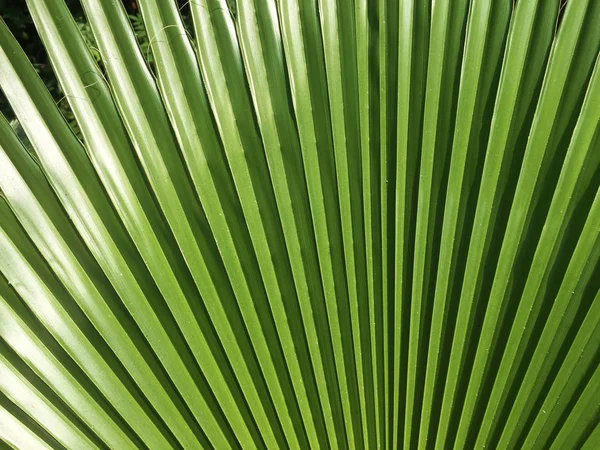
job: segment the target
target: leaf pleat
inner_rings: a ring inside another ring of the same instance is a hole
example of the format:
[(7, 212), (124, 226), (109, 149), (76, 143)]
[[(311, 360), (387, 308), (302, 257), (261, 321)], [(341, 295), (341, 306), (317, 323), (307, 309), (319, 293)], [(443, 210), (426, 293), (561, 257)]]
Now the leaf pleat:
[(0, 19), (0, 84), (10, 118), (0, 116), (0, 448), (43, 449), (280, 449), (597, 449), (600, 440), (600, 4), (599, 0), (193, 0), (81, 1), (81, 14), (66, 0), (25, 0), (59, 86), (58, 94), (45, 84), (7, 24)]

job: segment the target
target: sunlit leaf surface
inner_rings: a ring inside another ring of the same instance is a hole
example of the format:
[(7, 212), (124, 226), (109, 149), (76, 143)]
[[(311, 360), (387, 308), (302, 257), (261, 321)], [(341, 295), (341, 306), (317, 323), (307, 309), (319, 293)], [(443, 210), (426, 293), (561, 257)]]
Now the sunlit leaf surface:
[[(63, 0), (26, 0), (74, 119), (68, 122), (6, 25), (0, 20), (0, 84), (27, 138), (22, 140), (0, 115), (0, 443), (18, 449), (202, 449), (580, 449), (600, 449), (600, 0), (192, 0), (181, 10), (175, 0), (137, 0), (141, 15), (132, 25), (120, 0), (81, 0), (97, 47), (84, 37)], [(145, 29), (146, 40), (141, 50), (132, 26)]]

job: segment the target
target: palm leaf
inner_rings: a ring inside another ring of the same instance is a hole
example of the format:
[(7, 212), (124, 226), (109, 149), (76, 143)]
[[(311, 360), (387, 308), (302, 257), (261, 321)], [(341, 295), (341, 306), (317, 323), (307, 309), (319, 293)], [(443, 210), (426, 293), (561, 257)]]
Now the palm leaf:
[(2, 115), (0, 124), (0, 442), (14, 448), (403, 448), (594, 449), (600, 442), (600, 10), (600, 1), (484, 0), (349, 0), (192, 0), (187, 6), (194, 26), (189, 30), (174, 0), (138, 0), (146, 37), (142, 50), (120, 1), (81, 0), (98, 48), (92, 50), (63, 0), (26, 0), (76, 124), (69, 124), (4, 22), (0, 21), (0, 84), (28, 140), (25, 145)]

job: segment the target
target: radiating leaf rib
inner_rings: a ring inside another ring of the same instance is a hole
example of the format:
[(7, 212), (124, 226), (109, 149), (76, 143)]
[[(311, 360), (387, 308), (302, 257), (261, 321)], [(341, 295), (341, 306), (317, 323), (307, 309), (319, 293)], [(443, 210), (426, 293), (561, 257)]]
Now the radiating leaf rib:
[[(140, 385), (146, 387), (156, 405), (166, 408), (167, 423), (173, 420), (179, 421), (177, 428), (183, 437), (186, 433), (190, 433), (189, 426), (184, 423), (157, 380), (121, 324), (113, 318), (113, 312), (102, 297), (107, 295), (106, 290), (98, 290), (85, 272), (97, 269), (87, 261), (78, 261), (74, 251), (81, 250), (81, 245), (73, 231), (69, 229), (68, 219), (60, 214), (61, 209), (51, 192), (42, 174), (11, 133), (4, 119), (0, 118), (0, 140), (2, 167), (0, 182), (6, 198), (13, 204), (16, 212), (28, 232), (44, 256), (53, 263), (58, 275), (66, 285), (70, 287), (72, 293), (115, 351), (126, 361), (129, 370)], [(191, 433), (187, 439), (197, 442)], [(28, 185), (33, 188), (34, 192), (28, 191)], [(133, 290), (133, 284), (128, 287)]]
[(596, 425), (592, 432), (589, 435), (587, 439), (583, 444), (581, 448), (583, 449), (581, 450), (593, 450), (597, 444), (600, 440), (600, 422), (596, 424)]
[[(303, 383), (291, 384), (290, 375), (295, 380), (302, 380), (297, 348), (290, 330), (290, 311), (286, 311), (286, 303), (296, 301), (297, 295), (295, 291), (278, 210), (273, 189), (273, 179), (269, 175), (263, 147), (254, 122), (249, 120), (253, 116), (243, 72), (238, 38), (234, 31), (233, 20), (224, 2), (216, 0), (199, 4), (192, 4), (194, 22), (200, 45), (198, 49), (201, 68), (213, 110), (224, 144), (229, 163), (258, 260), (269, 301), (271, 318), (263, 316), (269, 323), (269, 327), (264, 323), (268, 333), (274, 333), (278, 338), (287, 362), (287, 368), (275, 369), (273, 362), (281, 362), (281, 356), (262, 363), (270, 365), (268, 378), (280, 381), (269, 386), (278, 392), (272, 393), (285, 429), (286, 436), (294, 442), (304, 439), (305, 430), (299, 418), (301, 413), (310, 414)], [(282, 390), (279, 383), (292, 387)], [(274, 324), (273, 332), (268, 330), (273, 320)], [(289, 396), (293, 393), (295, 398)]]
[[(80, 417), (83, 422), (109, 445), (115, 445), (135, 448), (134, 444), (130, 442), (124, 433), (101, 407), (93, 396), (76, 380), (67, 367), (62, 364), (47, 346), (51, 337), (33, 329), (23, 320), (27, 312), (22, 302), (8, 284), (4, 277), (0, 281), (0, 310), (2, 314), (2, 324), (0, 328), (0, 335), (5, 343), (12, 348), (15, 353)], [(39, 338), (40, 334), (47, 339), (43, 344)]]
[[(178, 40), (188, 40), (173, 5), (156, 4), (155, 2), (142, 2), (142, 11), (148, 18), (149, 29), (151, 34), (159, 36), (164, 32), (169, 41), (157, 42), (153, 47), (159, 67), (158, 77), (167, 104), (172, 107), (171, 117), (178, 131), (180, 144), (187, 160), (189, 169), (201, 199), (208, 213), (208, 219), (216, 239), (217, 246), (221, 247), (225, 266), (229, 272), (240, 302), (242, 313), (246, 318), (251, 337), (260, 332), (260, 323), (253, 310), (254, 306), (247, 286), (244, 291), (243, 267), (256, 263), (247, 257), (237, 255), (238, 250), (232, 248), (234, 240), (233, 233), (238, 232), (237, 241), (244, 236), (246, 230), (235, 230), (244, 224), (236, 225), (240, 218), (236, 210), (226, 204), (232, 200), (224, 198), (220, 204), (217, 193), (232, 188), (226, 173), (217, 135), (207, 136), (206, 123), (211, 121), (207, 99), (202, 97), (204, 91), (197, 91), (202, 84), (198, 67), (190, 47), (184, 43), (183, 49), (179, 49)], [(243, 345), (243, 338), (239, 331), (239, 325), (233, 321), (232, 314), (224, 315), (226, 310), (213, 312), (218, 303), (209, 307), (210, 313), (215, 315), (215, 323), (219, 324), (217, 331), (222, 328), (231, 320), (233, 325), (224, 331), (223, 341), (235, 342), (233, 336), (236, 331)], [(206, 162), (198, 161), (196, 149), (202, 147), (207, 159), (212, 159), (211, 166), (216, 166), (215, 175), (205, 169)], [(252, 410), (260, 406), (260, 398), (254, 394), (247, 399)], [(256, 410), (254, 416), (263, 422), (262, 427), (269, 427), (264, 421), (268, 416), (264, 411)], [(254, 380), (259, 384), (261, 377), (246, 375), (242, 377), (242, 386)], [(230, 359), (235, 362), (243, 359), (242, 354), (231, 353)], [(176, 101), (182, 95), (188, 99), (186, 105)], [(223, 210), (229, 215), (229, 224), (224, 221)], [(258, 388), (264, 391), (267, 387), (259, 385)], [(173, 83), (177, 78), (181, 79), (181, 83)], [(263, 352), (261, 356), (269, 358), (268, 354)], [(185, 74), (184, 79), (178, 74)]]
[[(553, 217), (557, 219), (547, 223), (544, 227), (531, 265), (532, 269), (529, 274), (514, 321), (503, 359), (497, 374), (495, 383), (479, 434), (481, 442), (485, 442), (493, 422), (493, 418), (504, 399), (506, 382), (515, 378), (509, 371), (517, 369), (518, 363), (515, 358), (527, 326), (532, 321), (529, 317), (532, 311), (539, 311), (539, 305), (534, 306), (534, 302), (538, 297), (539, 288), (543, 278), (556, 254), (557, 248), (564, 234), (567, 223), (575, 204), (571, 201), (584, 164), (588, 158), (588, 153), (593, 151), (591, 146), (600, 118), (600, 104), (595, 100), (600, 94), (600, 64), (597, 63), (586, 97), (565, 161), (547, 217)], [(559, 219), (563, 215), (564, 219)]]
[(32, 450), (45, 449), (50, 450), (52, 447), (43, 440), (24, 424), (21, 418), (16, 417), (0, 404), (0, 420), (3, 425), (2, 430), (0, 430), (0, 445), (5, 445), (9, 448), (17, 449), (22, 448), (27, 448)]
[(397, 67), (397, 54), (393, 50), (397, 41), (398, 1), (378, 0), (378, 51), (379, 69), (378, 73), (379, 115), (380, 192), (381, 274), (381, 333), (382, 337), (379, 376), (382, 384), (377, 393), (381, 398), (378, 408), (379, 415), (383, 417), (380, 428), (382, 446), (388, 449), (390, 445), (391, 421), (392, 383), (390, 376), (392, 364), (390, 363), (392, 350), (388, 336), (393, 335), (390, 331), (390, 300), (393, 294), (393, 256), (393, 233), (395, 178), (394, 149), (396, 125), (395, 116), (396, 111)]
[[(246, 71), (273, 185), (293, 274), (306, 337), (312, 358), (313, 369), (320, 394), (320, 405), (315, 405), (315, 397), (310, 398), (312, 408), (317, 416), (309, 420), (315, 424), (316, 430), (311, 430), (308, 435), (313, 445), (317, 445), (316, 432), (323, 427), (322, 416), (326, 422), (330, 445), (337, 446), (332, 412), (328, 397), (317, 328), (315, 322), (313, 304), (322, 302), (323, 296), (312, 227), (310, 207), (307, 196), (299, 137), (287, 96), (286, 76), (280, 32), (277, 22), (275, 1), (267, 0), (254, 3), (240, 3), (238, 9), (238, 24), (241, 50), (246, 66)], [(303, 375), (308, 393), (312, 390), (310, 376)]]
[(569, 444), (574, 442), (574, 439), (582, 433), (582, 428), (586, 427), (594, 417), (598, 415), (599, 410), (598, 406), (600, 399), (600, 367), (597, 367), (593, 375), (589, 380), (578, 401), (563, 424), (558, 434), (552, 442), (550, 449), (555, 450), (566, 448)]
[(432, 183), (436, 144), (436, 132), (438, 128), (441, 89), (448, 32), (450, 1), (433, 3), (431, 13), (431, 32), (426, 80), (422, 147), (421, 148), (418, 189), (417, 212), (415, 219), (415, 243), (410, 303), (410, 312), (407, 377), (406, 399), (404, 417), (403, 449), (409, 449), (411, 444), (413, 425), (417, 377), (418, 355), (420, 351), (424, 305), (427, 301), (425, 274), (427, 264), (426, 259), (431, 242), (429, 235)]
[[(372, 56), (369, 49), (375, 44), (371, 22), (375, 16), (374, 6), (370, 5), (369, 0), (355, 0), (355, 20), (358, 105), (360, 140), (360, 153), (362, 184), (362, 196), (364, 247), (366, 278), (366, 290), (362, 295), (368, 298), (368, 308), (359, 308), (359, 316), (364, 319), (359, 325), (361, 329), (361, 346), (368, 349), (363, 356), (363, 361), (356, 364), (363, 364), (366, 394), (364, 414), (367, 428), (364, 440), (367, 448), (381, 448), (380, 423), (380, 414), (383, 410), (379, 397), (379, 378), (378, 345), (381, 311), (379, 307), (381, 297), (379, 280), (380, 268), (380, 246), (379, 239), (380, 225), (379, 202), (380, 188), (377, 177), (380, 173), (377, 128), (378, 122), (376, 114), (378, 100), (375, 94), (375, 71), (371, 70)], [(366, 302), (359, 300), (359, 306)]]
[(533, 381), (545, 379), (548, 375), (553, 358), (548, 355), (556, 355), (560, 349), (567, 332), (567, 327), (563, 323), (563, 319), (568, 323), (573, 319), (582, 296), (581, 288), (577, 287), (585, 284), (591, 275), (591, 271), (596, 264), (600, 255), (600, 192), (597, 192), (588, 217), (570, 261), (559, 290), (554, 300), (554, 304), (545, 328), (540, 340), (539, 350), (534, 354), (526, 374), (524, 375), (520, 390), (512, 407), (514, 413), (510, 415), (499, 441), (500, 444), (514, 443), (522, 431), (526, 416), (531, 413), (534, 399), (538, 396), (543, 385)]
[[(91, 88), (84, 85), (87, 75), (101, 72), (91, 60), (74, 24), (63, 21), (57, 25), (51, 21), (65, 14), (66, 8), (62, 2), (48, 2), (48, 10), (39, 2), (32, 7), (33, 16), (41, 22), (40, 29), (50, 51), (51, 57), (64, 62), (57, 65), (59, 78), (68, 91), (74, 93), (68, 99), (73, 99), (72, 106), (76, 116), (80, 121), (88, 152), (112, 201), (159, 287), (166, 297), (178, 290), (182, 272), (181, 267), (185, 263), (168, 247), (174, 244), (152, 199), (138, 170), (136, 162), (129, 150), (129, 143), (107, 88), (102, 82)], [(171, 370), (171, 375), (181, 389), (195, 390), (185, 368)], [(178, 357), (172, 348), (170, 352), (159, 352), (164, 361)], [(166, 363), (167, 367), (178, 367), (176, 362)], [(170, 413), (168, 421), (178, 416)]]
[[(352, 425), (348, 392), (348, 380), (344, 363), (343, 338), (339, 320), (341, 311), (338, 307), (337, 297), (346, 298), (346, 285), (341, 244), (337, 194), (327, 92), (324, 73), (323, 52), (320, 40), (319, 23), (315, 5), (294, 1), (278, 3), (283, 42), (291, 85), (292, 99), (298, 125), (305, 174), (307, 182), (318, 256), (325, 297), (325, 309), (321, 309), (328, 320), (321, 320), (321, 329), (329, 328), (330, 336), (325, 335), (320, 341), (332, 356), (334, 363), (328, 370), (334, 405), (341, 404), (342, 414), (335, 414), (336, 429), (342, 443), (351, 435)], [(332, 375), (337, 381), (331, 380)]]
[[(0, 119), (0, 372), (0, 417), (23, 433), (22, 444), (35, 448), (478, 448), (594, 448), (597, 435), (600, 259), (600, 117), (599, 2), (451, 0), (192, 0), (180, 7), (180, 0), (82, 0), (84, 16), (65, 0), (25, 0), (52, 67), (33, 65), (0, 19), (0, 107), (19, 120)], [(0, 448), (14, 448), (19, 438), (0, 430)], [(21, 43), (33, 37), (28, 27), (16, 29)], [(0, 13), (13, 26), (12, 5)]]
[(598, 324), (600, 319), (600, 297), (597, 295), (580, 328), (558, 373), (541, 406), (541, 413), (536, 418), (528, 433), (523, 445), (533, 445), (538, 442), (542, 445), (543, 441), (539, 436), (546, 430), (551, 430), (556, 424), (567, 403), (569, 397), (584, 378), (588, 370), (594, 367), (597, 352), (600, 347), (600, 337)]
[(408, 345), (403, 342), (409, 334), (407, 317), (410, 317), (411, 264), (413, 253), (411, 216), (413, 209), (414, 190), (422, 131), (422, 121), (429, 36), (429, 6), (427, 2), (413, 2), (409, 0), (400, 2), (398, 11), (400, 31), (398, 35), (398, 49), (397, 132), (395, 174), (395, 183), (394, 268), (394, 300), (393, 317), (390, 321), (393, 331), (392, 360), (392, 415), (391, 422), (394, 428), (392, 439), (392, 448), (397, 448), (404, 432), (405, 417), (404, 419), (406, 387), (403, 382), (407, 368), (405, 362)]
[[(538, 6), (529, 36), (529, 44), (524, 62), (526, 70), (521, 69), (520, 78), (513, 78), (512, 83), (518, 83), (519, 92), (512, 108), (512, 123), (501, 125), (510, 127), (504, 144), (510, 158), (514, 158), (519, 152), (521, 133), (531, 125), (531, 108), (534, 107), (539, 97), (539, 92), (547, 66), (547, 62), (553, 41), (557, 16), (557, 10), (556, 5), (545, 2)], [(503, 192), (509, 182), (507, 177), (501, 174), (498, 192)], [(511, 40), (511, 30), (515, 27), (514, 23), (517, 18), (517, 8), (515, 7), (507, 41), (507, 51), (508, 44)], [(492, 122), (497, 115), (496, 111), (492, 117)], [(489, 146), (490, 140), (485, 143)], [(506, 60), (507, 53), (503, 56)], [(503, 64), (503, 67), (510, 67)]]
[[(116, 376), (109, 366), (65, 310), (56, 294), (45, 283), (40, 274), (40, 261), (33, 267), (28, 258), (39, 257), (29, 243), (29, 248), (17, 248), (26, 244), (26, 238), (23, 234), (16, 236), (22, 242), (14, 243), (15, 236), (7, 234), (7, 229), (1, 228), (0, 233), (0, 268), (19, 295), (38, 315), (38, 319), (53, 332), (54, 337), (69, 353), (95, 382), (97, 386), (137, 435), (149, 445), (154, 445), (158, 448), (171, 448), (167, 440), (136, 400)], [(118, 445), (127, 446), (127, 440), (121, 440)], [(28, 251), (23, 255), (22, 250)]]
[(364, 352), (368, 361), (369, 346), (364, 347), (360, 319), (359, 299), (367, 298), (364, 249), (363, 213), (362, 202), (357, 201), (361, 198), (362, 189), (360, 152), (359, 115), (357, 108), (356, 47), (355, 12), (353, 2), (347, 8), (335, 0), (319, 0), (322, 39), (323, 43), (330, 109), (337, 182), (348, 295), (349, 314), (351, 323), (346, 330), (352, 335), (353, 351), (347, 347), (345, 358), (347, 367), (355, 366), (355, 372), (349, 371), (350, 392), (356, 391), (358, 395), (351, 397), (352, 414), (354, 426), (354, 441), (348, 443), (352, 447), (362, 441), (365, 446), (368, 442), (368, 429), (366, 411), (365, 375), (362, 362)]
[[(419, 437), (419, 446), (425, 448), (429, 433), (432, 404), (442, 343), (442, 336), (446, 327), (452, 267), (457, 263), (455, 246), (460, 245), (457, 236), (461, 235), (459, 225), (464, 220), (465, 208), (464, 203), (469, 174), (465, 175), (467, 158), (477, 158), (471, 146), (472, 136), (479, 128), (481, 105), (486, 99), (485, 85), (489, 85), (489, 81), (493, 73), (489, 71), (491, 64), (484, 60), (484, 49), (491, 47), (490, 57), (499, 46), (488, 35), (492, 19), (492, 5), (487, 1), (472, 3), (466, 33), (466, 39), (456, 116), (456, 125), (452, 147), (452, 156), (444, 212), (444, 220), (440, 248), (440, 258), (435, 287), (435, 295), (432, 316), (432, 324), (427, 355), (428, 360), (423, 399), (423, 406)], [(482, 86), (482, 94), (472, 86)], [(493, 64), (494, 60), (492, 56), (489, 61)]]
[[(136, 251), (130, 250), (126, 253), (117, 249), (127, 249), (130, 245), (104, 196), (102, 189), (97, 182), (82, 149), (56, 109), (48, 93), (40, 90), (40, 81), (29, 65), (30, 76), (25, 78), (27, 62), (13, 55), (10, 63), (20, 68), (21, 80), (11, 77), (10, 71), (2, 80), (3, 86), (10, 86), (14, 95), (19, 97), (20, 104), (14, 108), (21, 117), (28, 117), (25, 129), (32, 134), (31, 140), (38, 150), (38, 156), (57, 193), (73, 222), (131, 313), (145, 326), (143, 330), (153, 343), (154, 348), (163, 348), (169, 359), (168, 365), (182, 377), (189, 393), (196, 396), (196, 406), (204, 403), (186, 369), (178, 357), (174, 347), (168, 348), (169, 337), (146, 299), (146, 293), (152, 286), (145, 286), (136, 279), (141, 273), (134, 274), (131, 270), (137, 266), (131, 263)], [(34, 117), (30, 109), (34, 103), (47, 106), (45, 117)], [(24, 154), (13, 142), (8, 142), (9, 150), (15, 159)], [(40, 207), (38, 202), (33, 208), (23, 212), (28, 218), (29, 223), (34, 223), (35, 208)], [(15, 185), (4, 187), (12, 190), (17, 199), (21, 195)], [(182, 438), (187, 433), (192, 442), (196, 441), (190, 431), (181, 432)], [(37, 169), (31, 164), (20, 163), (30, 170)], [(212, 415), (206, 406), (200, 415)], [(2, 44), (10, 47), (11, 41), (7, 38)], [(179, 424), (178, 428), (185, 431), (189, 426)], [(29, 178), (41, 178), (41, 174), (31, 174)], [(103, 333), (109, 333), (110, 325), (105, 325)], [(48, 212), (61, 209), (48, 206)], [(175, 418), (174, 412), (170, 411), (166, 416)], [(97, 318), (105, 317), (107, 313), (100, 313)], [(156, 387), (148, 392), (161, 392)], [(158, 404), (170, 404), (163, 399)], [(121, 338), (115, 336), (115, 342), (120, 342)], [(47, 132), (44, 136), (41, 132), (42, 128)], [(132, 362), (132, 368), (140, 365)], [(5, 125), (1, 130), (8, 132)], [(139, 379), (153, 379), (145, 376)], [(8, 177), (1, 182), (9, 182)], [(214, 429), (219, 430), (218, 426), (214, 424)], [(67, 246), (62, 241), (59, 245)]]
[[(564, 141), (569, 139), (574, 127), (582, 101), (600, 49), (600, 28), (590, 25), (597, 23), (600, 19), (600, 4), (592, 1), (589, 5), (580, 28), (579, 36), (568, 73), (568, 77), (561, 95), (561, 99), (554, 126), (548, 140), (546, 153), (550, 156), (543, 163), (540, 173), (540, 178), (552, 180), (552, 174), (555, 161), (560, 159), (567, 145)], [(566, 16), (563, 15), (560, 25), (555, 36), (555, 41), (559, 40), (561, 34), (567, 29), (571, 27), (570, 23), (565, 22)], [(537, 189), (533, 198), (544, 197), (542, 189)], [(566, 5), (564, 12), (566, 15)]]
[(35, 420), (54, 437), (67, 448), (92, 448), (96, 447), (87, 437), (87, 436), (58, 411), (48, 400), (29, 383), (19, 375), (16, 369), (4, 356), (0, 354), (0, 389), (9, 396), (10, 399)]
[(518, 3), (514, 14), (505, 55), (486, 154), (482, 179), (466, 265), (464, 273), (469, 275), (464, 277), (453, 338), (451, 354), (444, 390), (436, 442), (437, 446), (444, 446), (448, 435), (450, 416), (452, 411), (465, 351), (464, 343), (470, 333), (480, 265), (485, 251), (489, 224), (496, 194), (495, 188), (499, 178), (503, 162), (506, 143), (509, 135), (512, 116), (520, 87), (520, 79), (524, 69), (525, 61), (538, 6), (537, 1)]
[(413, 31), (415, 27), (415, 6), (413, 1), (400, 2), (399, 11), (399, 26), (400, 30), (398, 38), (398, 79), (397, 124), (398, 128), (396, 162), (395, 218), (394, 237), (394, 260), (393, 315), (390, 319), (393, 338), (391, 365), (392, 369), (391, 384), (392, 401), (391, 412), (391, 448), (399, 448), (403, 445), (402, 430), (399, 423), (404, 423), (401, 399), (402, 391), (402, 359), (401, 350), (403, 328), (404, 302), (406, 257), (405, 253), (407, 236), (405, 225), (407, 194), (411, 190), (408, 184), (407, 161), (407, 155), (409, 151), (409, 137), (412, 69), (413, 61)]
[[(131, 119), (126, 124), (146, 173), (157, 196), (160, 205), (173, 231), (196, 284), (206, 302), (214, 301), (218, 296), (208, 267), (218, 267), (220, 260), (214, 245), (205, 234), (208, 227), (189, 183), (157, 91), (143, 62), (128, 26), (123, 24), (127, 20), (121, 5), (86, 2), (85, 6), (106, 61), (109, 77), (120, 80), (115, 96), (122, 115)], [(245, 443), (254, 441), (248, 428), (248, 417), (239, 411), (242, 399), (231, 394), (233, 380), (228, 381), (230, 388), (225, 388), (217, 367), (209, 368), (208, 363), (224, 366), (225, 362), (213, 343), (209, 345), (206, 339), (212, 339), (209, 329), (212, 325), (205, 323), (202, 328), (194, 321), (190, 321), (189, 317), (203, 318), (203, 313), (194, 314), (192, 307), (185, 299), (170, 302), (180, 326), (197, 360), (202, 362), (202, 368), (213, 389), (221, 406), (230, 411), (225, 415)], [(97, 32), (108, 24), (112, 24), (113, 34)], [(126, 61), (137, 60), (138, 64), (127, 64)]]
[(432, 4), (431, 30), (426, 82), (423, 130), (419, 168), (419, 178), (415, 224), (415, 244), (411, 291), (410, 340), (408, 356), (407, 392), (405, 419), (404, 448), (417, 445), (419, 432), (412, 433), (411, 429), (418, 429), (422, 411), (420, 402), (415, 403), (416, 399), (422, 397), (423, 381), (417, 374), (424, 370), (427, 345), (427, 334), (431, 305), (430, 272), (435, 271), (434, 242), (438, 200), (443, 180), (451, 132), (452, 118), (450, 112), (455, 99), (455, 80), (460, 69), (461, 36), (466, 10), (466, 1), (453, 1)]
[[(500, 320), (505, 309), (504, 300), (508, 281), (519, 246), (524, 226), (528, 216), (533, 208), (531, 201), (549, 137), (560, 100), (560, 93), (563, 89), (574, 52), (587, 7), (589, 2), (581, 1), (576, 4), (572, 3), (567, 7), (565, 22), (557, 39), (551, 55), (541, 95), (530, 134), (520, 175), (503, 242), (483, 324), (483, 330), (498, 330)], [(479, 341), (465, 402), (462, 412), (456, 443), (458, 447), (464, 446), (482, 381), (489, 363), (489, 358), (497, 338), (497, 332), (483, 333)]]

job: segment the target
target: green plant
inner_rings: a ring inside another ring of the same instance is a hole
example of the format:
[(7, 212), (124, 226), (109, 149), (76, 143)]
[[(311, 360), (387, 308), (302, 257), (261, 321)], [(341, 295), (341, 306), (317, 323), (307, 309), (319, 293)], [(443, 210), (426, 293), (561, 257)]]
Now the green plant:
[(376, 0), (191, 0), (192, 31), (186, 27), (173, 0), (138, 0), (143, 20), (131, 23), (120, 1), (81, 0), (95, 41), (75, 22), (63, 0), (28, 0), (29, 8), (82, 138), (78, 138), (6, 25), (0, 22), (0, 83), (32, 146), (27, 151), (5, 119), (0, 123), (0, 439), (16, 448), (402, 448), (595, 449), (600, 437), (600, 0), (570, 0), (559, 15), (561, 2), (538, 0)]
[[(18, 2), (7, 5), (0, 4), (0, 8), (3, 17), (11, 31), (16, 37), (38, 73), (55, 100), (61, 112), (79, 139), (83, 138), (80, 132), (79, 127), (68, 102), (65, 101), (65, 95), (57, 81), (48, 59), (48, 56), (34, 26), (32, 19), (28, 12), (25, 2)], [(70, 0), (68, 5), (83, 38), (98, 66), (103, 70), (101, 55), (96, 45), (92, 30), (84, 15), (78, 2)], [(152, 65), (152, 55), (149, 49), (149, 42), (143, 22), (139, 13), (132, 13), (128, 15), (143, 55), (148, 64)], [(25, 145), (29, 145), (27, 140), (18, 122), (14, 121), (12, 112), (1, 90), (0, 92), (0, 112), (10, 120), (19, 136), (24, 138)], [(191, 18), (188, 14), (184, 14), (182, 19), (189, 27)]]

